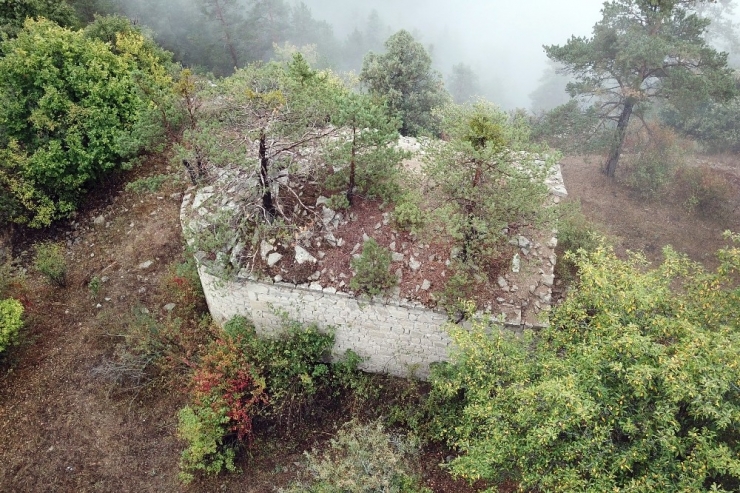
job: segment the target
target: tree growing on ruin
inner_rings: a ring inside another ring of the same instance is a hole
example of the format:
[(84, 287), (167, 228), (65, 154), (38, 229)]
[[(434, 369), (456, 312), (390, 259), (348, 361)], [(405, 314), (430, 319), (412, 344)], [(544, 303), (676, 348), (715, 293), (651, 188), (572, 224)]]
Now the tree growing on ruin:
[(733, 79), (727, 65), (727, 55), (716, 51), (708, 45), (704, 37), (709, 21), (698, 16), (693, 10), (696, 0), (614, 0), (605, 3), (602, 12), (603, 17), (594, 27), (591, 37), (573, 37), (564, 45), (544, 46), (549, 58), (563, 65), (575, 80), (567, 85), (570, 95), (594, 103), (602, 125), (614, 125), (614, 134), (604, 169), (608, 177), (614, 176), (622, 151), (630, 120), (633, 115), (642, 118), (651, 103), (659, 99), (704, 98), (727, 99), (734, 94)]
[(263, 218), (268, 221), (287, 216), (287, 212), (282, 210), (278, 199), (279, 183), (277, 179), (279, 172), (290, 173), (290, 169), (301, 156), (301, 151), (312, 143), (336, 132), (336, 127), (329, 125), (329, 116), (334, 113), (338, 93), (342, 90), (341, 83), (329, 74), (313, 70), (299, 52), (289, 64), (252, 64), (236, 72), (213, 89), (213, 95), (219, 102), (197, 121), (194, 129), (189, 129), (186, 136), (184, 158), (193, 160), (193, 150), (200, 150), (203, 167), (210, 163), (224, 165), (235, 164), (254, 168), (259, 185), (260, 201)]
[(511, 225), (533, 223), (539, 215), (547, 193), (544, 179), (549, 167), (535, 161), (535, 156), (522, 151), (530, 150), (528, 128), (488, 102), (481, 101), (464, 105), (448, 105), (439, 112), (443, 131), (448, 137), (448, 142), (431, 142), (425, 147), (424, 168), (430, 179), (429, 195), (441, 200), (438, 210), (440, 221), (459, 242), (462, 262), (471, 265), (483, 265), (488, 260), (496, 258), (495, 251), (500, 241), (505, 235), (501, 232)]
[(398, 186), (396, 180), (402, 155), (395, 145), (398, 139), (399, 120), (390, 116), (385, 106), (376, 103), (366, 95), (348, 92), (342, 98), (337, 107), (337, 111), (332, 117), (332, 123), (348, 132), (346, 138), (341, 138), (328, 148), (327, 159), (329, 163), (335, 165), (335, 172), (330, 178), (330, 184), (343, 187), (349, 206), (353, 205), (355, 196), (358, 191), (389, 200)]

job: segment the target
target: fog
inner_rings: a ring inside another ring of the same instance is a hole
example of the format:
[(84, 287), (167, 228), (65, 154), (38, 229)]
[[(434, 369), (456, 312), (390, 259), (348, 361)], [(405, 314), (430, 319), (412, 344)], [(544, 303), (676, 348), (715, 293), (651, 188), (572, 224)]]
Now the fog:
[(571, 35), (589, 36), (593, 26), (600, 18), (601, 2), (594, 0), (525, 0), (518, 2), (498, 0), (459, 0), (455, 2), (436, 0), (376, 0), (362, 1), (304, 0), (316, 18), (326, 20), (332, 24), (338, 38), (342, 39), (356, 27), (362, 29), (371, 11), (376, 9), (382, 21), (395, 31), (402, 28), (413, 32), (427, 47), (431, 46), (436, 68), (446, 76), (454, 64), (461, 63), (469, 64), (480, 77), (481, 93), (504, 108), (530, 108), (529, 95), (536, 87), (548, 60), (541, 45), (565, 43)]
[[(160, 43), (186, 65), (202, 66), (217, 75), (227, 75), (236, 66), (242, 66), (255, 60), (276, 58), (275, 45), (301, 47), (314, 50), (317, 67), (358, 71), (368, 50), (382, 51), (384, 40), (399, 29), (406, 29), (425, 45), (432, 56), (435, 68), (443, 75), (453, 96), (453, 73), (470, 82), (460, 92), (463, 100), (474, 94), (483, 96), (506, 109), (521, 108), (543, 111), (563, 102), (565, 78), (555, 76), (542, 45), (563, 44), (572, 36), (591, 36), (593, 26), (601, 17), (602, 2), (598, 0), (524, 0), (517, 2), (493, 0), (364, 0), (112, 0), (120, 12), (150, 27)], [(736, 40), (734, 64), (740, 67), (740, 40)], [(719, 49), (730, 49), (728, 44), (719, 42)], [(731, 4), (733, 0), (720, 0), (721, 5)], [(735, 12), (735, 21), (740, 23), (740, 12)]]

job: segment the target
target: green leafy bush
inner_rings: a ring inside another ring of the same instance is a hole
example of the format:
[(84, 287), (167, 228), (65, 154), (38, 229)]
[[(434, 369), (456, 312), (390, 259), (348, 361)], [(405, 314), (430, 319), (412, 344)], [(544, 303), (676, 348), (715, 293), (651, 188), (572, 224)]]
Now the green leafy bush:
[(351, 267), (356, 272), (350, 282), (350, 288), (372, 295), (377, 295), (394, 286), (397, 281), (396, 276), (389, 271), (392, 258), (391, 252), (387, 249), (379, 245), (374, 239), (371, 238), (364, 242), (362, 254), (358, 257), (351, 259)]
[(329, 363), (335, 335), (330, 331), (322, 331), (315, 325), (304, 326), (285, 317), (280, 337), (274, 338), (258, 337), (253, 326), (242, 317), (236, 317), (223, 326), (227, 334), (239, 334), (242, 351), (246, 354), (253, 366), (265, 379), (270, 404), (262, 410), (261, 416), (281, 424), (284, 431), (288, 432), (303, 421), (305, 416), (318, 412), (323, 405), (315, 405), (323, 400), (329, 401), (336, 397), (340, 389), (348, 389), (361, 384), (361, 373), (356, 369), (361, 360), (356, 354), (349, 352), (340, 360), (333, 364)]
[(740, 348), (740, 294), (737, 283), (740, 268), (740, 249), (736, 246), (718, 252), (721, 266), (713, 273), (666, 248), (664, 263), (651, 271), (643, 257), (620, 261), (611, 250), (601, 247), (590, 253), (580, 252), (573, 257), (581, 275), (577, 290), (553, 313), (549, 328), (520, 337), (482, 322), (473, 324), (473, 330), (451, 328), (455, 346), (451, 364), (434, 368), (431, 380), (432, 433), (462, 452), (450, 465), (451, 472), (472, 481), (481, 478), (496, 482), (511, 479), (524, 491), (737, 491), (740, 486), (740, 402), (738, 352)]
[(65, 287), (67, 280), (67, 263), (63, 247), (60, 243), (46, 242), (35, 245), (35, 255), (34, 266), (39, 272), (45, 276), (50, 283), (59, 287)]
[(36, 18), (43, 17), (63, 26), (73, 26), (77, 24), (78, 20), (74, 8), (66, 2), (62, 2), (53, 0), (15, 0), (0, 2), (0, 39), (5, 35), (11, 38), (17, 36), (22, 29), (24, 23), (27, 18)]
[(389, 434), (380, 423), (361, 424), (355, 420), (343, 425), (335, 438), (331, 439), (329, 449), (322, 452), (314, 450), (305, 454), (312, 480), (305, 483), (294, 484), (286, 493), (310, 492), (315, 493), (377, 493), (421, 493), (431, 491), (419, 485), (418, 479), (412, 474), (413, 462), (418, 451), (418, 443), (414, 440), (398, 435)]
[(0, 126), (3, 130), (0, 148), (0, 220), (40, 227), (48, 225), (52, 220), (66, 216), (75, 209), (85, 189), (113, 171), (121, 168), (125, 160), (133, 157), (150, 139), (140, 127), (153, 107), (165, 107), (166, 98), (159, 101), (155, 93), (164, 96), (171, 81), (158, 56), (147, 49), (146, 39), (139, 33), (131, 31), (118, 34), (114, 46), (83, 32), (65, 29), (50, 21), (28, 19), (17, 38), (2, 41), (0, 64)]
[(224, 325), (222, 337), (211, 343), (192, 376), (192, 403), (180, 411), (179, 437), (189, 442), (180, 461), (181, 479), (186, 482), (193, 481), (195, 473), (216, 474), (225, 469), (233, 472), (235, 456), (240, 449), (251, 445), (253, 434), (253, 419), (280, 424), (283, 432), (290, 432), (309, 413), (314, 414), (336, 396), (339, 389), (352, 388), (361, 383), (357, 369), (360, 359), (355, 354), (348, 354), (344, 360), (332, 365), (327, 362), (335, 339), (332, 334), (319, 331), (316, 326), (302, 327), (299, 323), (286, 321), (283, 334), (273, 339), (258, 337), (253, 326), (243, 317), (235, 317)]
[(218, 474), (224, 469), (233, 472), (237, 470), (234, 461), (236, 454), (233, 447), (224, 446), (224, 434), (229, 418), (218, 413), (211, 407), (199, 407), (195, 408), (187, 406), (179, 412), (178, 436), (188, 442), (188, 447), (181, 453), (179, 478), (185, 485), (195, 480), (195, 472), (201, 472), (207, 474)]
[(170, 175), (160, 174), (152, 176), (138, 179), (126, 184), (126, 190), (139, 194), (158, 192), (166, 182), (174, 180), (174, 177)]
[(395, 207), (393, 214), (393, 219), (398, 227), (407, 231), (417, 233), (423, 230), (426, 220), (426, 216), (419, 205), (419, 201), (414, 198), (407, 196), (399, 203)]
[(17, 335), (23, 324), (22, 320), (23, 306), (20, 302), (14, 299), (0, 300), (0, 353), (3, 353), (8, 347), (16, 342)]
[(345, 193), (336, 194), (331, 196), (327, 204), (328, 207), (334, 210), (345, 210), (349, 208), (350, 204)]
[(582, 249), (586, 251), (592, 251), (605, 241), (602, 232), (598, 230), (596, 225), (587, 219), (582, 211), (580, 201), (568, 202), (560, 204), (558, 211), (559, 216), (557, 221), (558, 259), (555, 269), (557, 277), (568, 282), (573, 281), (577, 272), (577, 266), (572, 256), (561, 255), (567, 252), (576, 252)]

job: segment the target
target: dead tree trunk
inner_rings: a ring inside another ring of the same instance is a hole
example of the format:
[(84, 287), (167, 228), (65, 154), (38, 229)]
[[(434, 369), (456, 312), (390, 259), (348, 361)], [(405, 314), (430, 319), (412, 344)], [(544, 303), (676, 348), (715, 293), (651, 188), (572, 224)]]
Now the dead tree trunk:
[(262, 202), (263, 207), (267, 214), (270, 218), (274, 217), (275, 211), (273, 199), (271, 191), (271, 185), (269, 177), (269, 157), (267, 156), (266, 135), (264, 131), (261, 130), (259, 140), (260, 177), (260, 178), (263, 189)]
[(628, 99), (625, 103), (617, 125), (615, 140), (605, 167), (605, 173), (608, 177), (613, 178), (622, 152), (629, 122), (634, 106), (634, 101)]
[(351, 152), (350, 166), (349, 173), (349, 181), (348, 188), (346, 196), (349, 204), (351, 207), (353, 204), (356, 175), (356, 128), (353, 127), (353, 134)]

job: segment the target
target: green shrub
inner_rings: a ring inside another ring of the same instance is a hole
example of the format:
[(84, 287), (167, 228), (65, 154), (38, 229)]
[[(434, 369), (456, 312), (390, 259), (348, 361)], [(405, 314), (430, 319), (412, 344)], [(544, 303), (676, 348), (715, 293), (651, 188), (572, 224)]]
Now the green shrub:
[(721, 217), (726, 210), (731, 199), (733, 191), (726, 178), (719, 172), (707, 167), (686, 167), (679, 170), (676, 176), (674, 187), (674, 192), (677, 198), (687, 210), (707, 216)]
[(337, 390), (347, 383), (350, 375), (355, 372), (359, 359), (350, 358), (333, 365), (329, 363), (332, 348), (334, 344), (334, 334), (330, 331), (322, 331), (315, 325), (303, 326), (297, 322), (284, 319), (281, 335), (276, 338), (258, 337), (252, 326), (243, 319), (238, 318), (227, 325), (227, 333), (239, 335), (240, 347), (253, 366), (265, 379), (270, 405), (262, 409), (261, 417), (279, 422), (286, 432), (303, 422), (305, 415), (319, 411), (313, 408), (314, 404), (322, 399), (331, 399), (336, 396)]
[[(85, 190), (112, 172), (122, 168), (125, 161), (133, 157), (148, 143), (151, 136), (143, 129), (152, 109), (165, 107), (171, 79), (158, 56), (152, 53), (145, 37), (136, 31), (122, 33), (112, 45), (85, 33), (63, 28), (51, 21), (27, 19), (17, 38), (3, 40), (0, 61), (0, 125), (3, 132), (0, 153), (0, 220), (41, 227), (74, 211)], [(161, 122), (153, 126), (161, 129)]]
[(349, 208), (350, 204), (345, 193), (341, 193), (330, 196), (328, 204), (326, 205), (330, 208), (334, 210), (345, 210)]
[(513, 481), (524, 491), (737, 491), (740, 486), (740, 405), (738, 352), (740, 348), (738, 280), (740, 247), (719, 251), (720, 267), (712, 273), (667, 248), (663, 265), (649, 270), (645, 258), (636, 256), (625, 262), (608, 249), (600, 247), (589, 253), (581, 251), (574, 258), (580, 273), (578, 288), (554, 311), (548, 328), (519, 336), (484, 322), (473, 322), (473, 329), (451, 327), (454, 348), (450, 364), (433, 368), (430, 410), (434, 410), (430, 431), (462, 453), (449, 464), (452, 472), (469, 480)]
[(351, 267), (356, 272), (350, 282), (350, 288), (372, 295), (378, 295), (395, 285), (397, 281), (396, 276), (389, 271), (390, 265), (392, 261), (392, 255), (389, 250), (379, 245), (374, 239), (371, 238), (364, 242), (362, 254), (358, 257), (351, 259)]
[(180, 412), (179, 436), (189, 443), (180, 460), (181, 479), (186, 482), (192, 481), (195, 473), (215, 474), (224, 470), (234, 470), (234, 460), (238, 451), (242, 448), (251, 446), (253, 434), (253, 419), (276, 422), (283, 432), (290, 432), (292, 428), (304, 422), (303, 418), (309, 413), (315, 416), (321, 408), (337, 396), (339, 389), (357, 389), (364, 382), (356, 368), (361, 359), (352, 353), (335, 365), (328, 364), (329, 355), (334, 342), (333, 334), (319, 331), (315, 326), (303, 327), (296, 322), (286, 321), (283, 334), (273, 339), (258, 337), (252, 324), (243, 317), (234, 317), (224, 325), (222, 337), (210, 344), (193, 374), (192, 381), (192, 403)]
[(157, 175), (141, 178), (126, 184), (126, 190), (137, 194), (152, 193), (159, 191), (162, 186), (167, 182), (176, 179), (171, 175), (159, 174)]
[(102, 285), (102, 279), (96, 276), (93, 276), (88, 283), (88, 289), (91, 295), (95, 299), (97, 299), (100, 292)]
[(467, 317), (471, 312), (469, 300), (475, 299), (477, 281), (474, 274), (474, 269), (454, 258), (450, 265), (450, 275), (446, 282), (441, 292), (437, 293), (439, 307), (444, 308), (451, 320), (457, 320)]
[(12, 299), (0, 300), (0, 353), (4, 352), (8, 347), (16, 342), (18, 333), (23, 324), (22, 320), (23, 306), (19, 301)]
[(595, 249), (599, 245), (600, 237), (596, 229), (595, 225), (586, 218), (582, 211), (580, 201), (563, 203), (559, 207), (559, 216), (557, 224), (557, 233), (558, 245), (563, 252), (575, 252), (581, 249), (588, 251)]
[(178, 435), (188, 442), (188, 447), (183, 451), (180, 462), (181, 478), (184, 482), (191, 482), (194, 472), (201, 471), (208, 474), (217, 474), (223, 469), (234, 471), (235, 449), (243, 444), (250, 445), (253, 437), (252, 421), (259, 408), (267, 402), (264, 379), (253, 369), (247, 356), (238, 345), (238, 339), (225, 338), (214, 341), (201, 361), (192, 378), (192, 405), (180, 410)]
[(414, 440), (398, 435), (388, 434), (380, 423), (361, 424), (356, 421), (351, 421), (343, 426), (330, 442), (330, 448), (321, 453), (315, 449), (305, 454), (312, 480), (305, 483), (294, 484), (285, 493), (309, 492), (314, 493), (403, 493), (420, 493), (431, 491), (421, 486), (412, 472), (419, 444)]
[(34, 250), (36, 251), (34, 265), (37, 270), (46, 277), (49, 282), (58, 287), (65, 287), (67, 280), (67, 262), (65, 257), (64, 248), (60, 243), (44, 242), (36, 245)]
[(225, 428), (229, 420), (228, 416), (221, 415), (211, 407), (200, 407), (194, 408), (187, 406), (179, 412), (178, 437), (188, 442), (188, 447), (181, 453), (179, 478), (184, 483), (188, 484), (194, 480), (196, 472), (202, 472), (206, 474), (218, 474), (224, 469), (232, 472), (236, 470), (234, 463), (235, 451), (233, 447), (223, 445)]
[(393, 214), (393, 218), (397, 226), (404, 230), (415, 233), (422, 231), (426, 223), (426, 215), (419, 205), (418, 200), (414, 200), (413, 198), (407, 198), (396, 205)]

